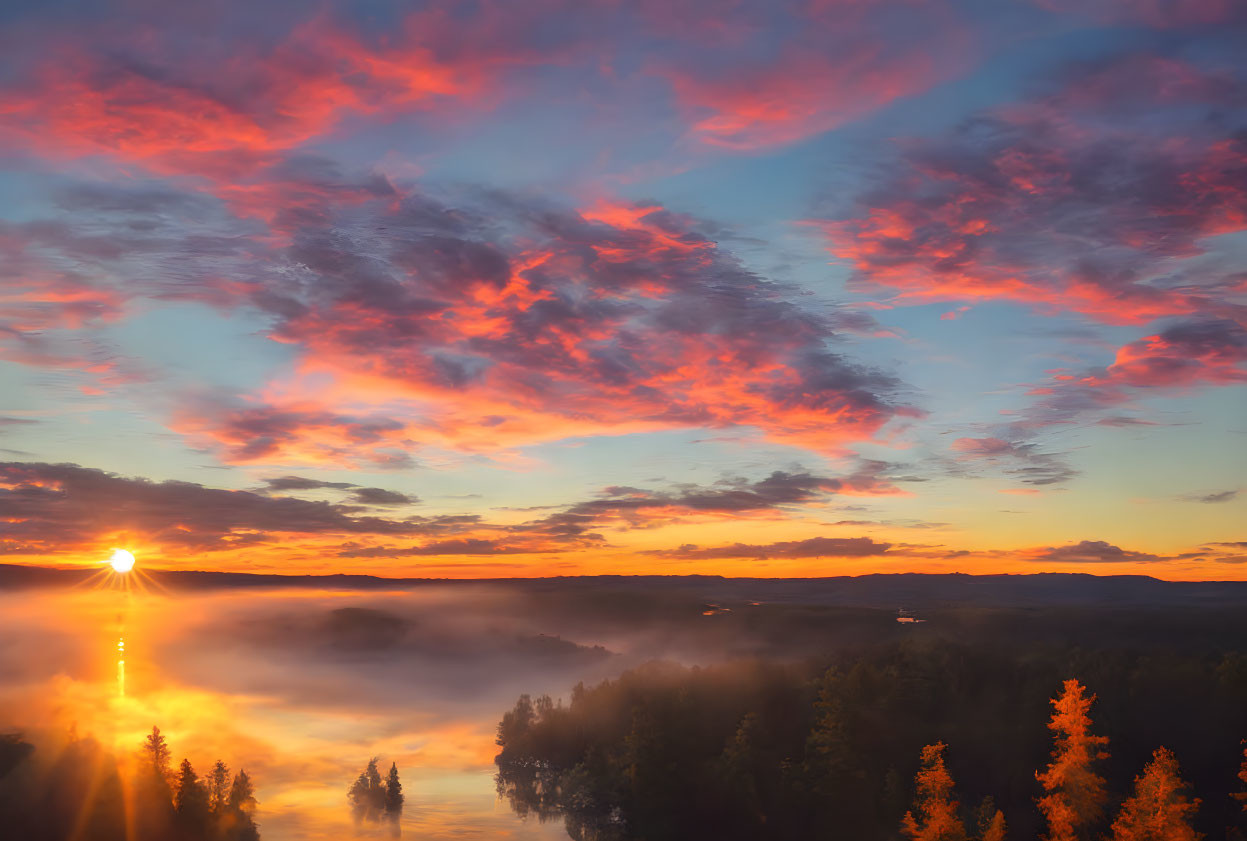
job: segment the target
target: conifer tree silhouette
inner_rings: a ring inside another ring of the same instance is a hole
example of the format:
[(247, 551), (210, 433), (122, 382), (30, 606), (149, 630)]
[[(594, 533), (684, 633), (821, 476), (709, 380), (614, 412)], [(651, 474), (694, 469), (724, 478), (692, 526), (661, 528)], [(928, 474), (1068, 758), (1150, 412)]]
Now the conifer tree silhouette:
[(387, 791), (377, 767), (378, 758), (374, 757), (368, 763), (366, 768), (348, 790), (348, 799), (355, 822), (380, 820), (386, 813), (387, 799)]
[(158, 726), (153, 726), (152, 731), (145, 739), (143, 747), (147, 761), (152, 769), (163, 779), (169, 781), (171, 774), (171, 755), (165, 739)]
[(229, 806), (233, 809), (249, 814), (255, 810), (256, 804), (253, 785), (247, 772), (243, 769), (236, 774), (231, 785), (229, 796)]
[(209, 806), (212, 812), (218, 814), (223, 812), (227, 806), (230, 790), (230, 780), (228, 768), (223, 761), (217, 760), (207, 778), (206, 783)]
[(178, 824), (184, 837), (191, 839), (206, 838), (208, 834), (210, 814), (208, 793), (188, 759), (183, 759), (178, 773), (174, 804)]
[(252, 783), (245, 770), (240, 770), (234, 777), (229, 789), (226, 811), (217, 823), (227, 841), (259, 841), (258, 829), (252, 817), (257, 804)]
[(386, 814), (393, 820), (397, 820), (402, 811), (404, 800), (401, 784), (396, 763), (392, 763), (391, 768), (385, 782), (385, 794), (384, 809)]

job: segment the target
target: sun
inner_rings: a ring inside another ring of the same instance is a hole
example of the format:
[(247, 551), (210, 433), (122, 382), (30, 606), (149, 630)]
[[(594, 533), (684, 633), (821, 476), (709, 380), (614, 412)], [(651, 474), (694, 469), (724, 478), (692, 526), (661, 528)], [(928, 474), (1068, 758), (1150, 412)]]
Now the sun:
[(108, 562), (115, 572), (121, 574), (127, 573), (135, 566), (135, 556), (129, 551), (124, 549), (114, 548)]

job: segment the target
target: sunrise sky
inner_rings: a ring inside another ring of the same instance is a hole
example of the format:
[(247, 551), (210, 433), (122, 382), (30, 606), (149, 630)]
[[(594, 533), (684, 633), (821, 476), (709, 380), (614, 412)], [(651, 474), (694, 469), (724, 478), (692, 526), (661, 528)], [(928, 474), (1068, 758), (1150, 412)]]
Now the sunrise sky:
[(689, 0), (482, 2), (18, 2), (0, 8), (0, 562), (102, 565), (114, 547), (130, 548), (147, 568), (468, 577), (604, 573), (826, 575), (908, 571), (1140, 573), (1175, 579), (1247, 579), (1247, 7), (1235, 0)]

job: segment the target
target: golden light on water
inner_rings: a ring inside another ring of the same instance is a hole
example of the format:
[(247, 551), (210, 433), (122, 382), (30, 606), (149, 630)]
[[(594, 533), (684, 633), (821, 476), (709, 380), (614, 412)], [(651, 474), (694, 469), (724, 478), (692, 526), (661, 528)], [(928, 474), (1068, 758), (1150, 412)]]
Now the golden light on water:
[[(447, 840), (471, 835), (533, 840), (566, 837), (558, 825), (517, 829), (509, 807), (496, 805), (493, 762), (496, 723), (488, 712), (464, 711), (458, 699), (435, 708), (422, 703), (417, 714), (405, 705), (378, 708), (365, 717), (332, 698), (322, 702), (301, 661), (275, 664), (201, 645), (206, 628), (232, 628), (240, 617), (286, 616), (306, 610), (314, 613), (357, 604), (357, 595), (340, 591), (168, 592), (150, 580), (159, 555), (136, 546), (146, 563), (121, 576), (112, 571), (107, 550), (94, 552), (99, 584), (33, 595), (0, 593), (0, 636), (72, 634), (94, 656), (74, 657), (54, 676), (0, 682), (0, 709), (20, 709), (33, 730), (97, 740), (111, 756), (82, 770), (101, 786), (116, 762), (122, 776), (121, 807), (129, 815), (131, 839), (136, 838), (133, 781), (140, 771), (138, 749), (154, 724), (167, 734), (179, 760), (185, 755), (202, 774), (217, 757), (236, 768), (256, 769), (261, 818), (269, 828), (262, 837), (334, 841), (355, 836), (339, 790), (343, 779), (353, 779), (370, 751), (395, 759), (408, 786), (437, 807), (405, 819), (404, 830), (419, 824), (424, 838)], [(65, 739), (48, 742), (48, 756), (55, 758)], [(85, 841), (91, 834), (83, 827), (65, 838)], [(340, 671), (335, 682), (345, 682), (350, 671)], [(82, 811), (86, 822), (95, 812)]]
[(109, 564), (116, 573), (123, 574), (127, 573), (132, 570), (135, 564), (135, 557), (129, 550), (118, 548), (114, 548), (108, 562)]
[(126, 693), (125, 682), (125, 642), (124, 635), (118, 638), (117, 649), (117, 688), (119, 697), (124, 697)]

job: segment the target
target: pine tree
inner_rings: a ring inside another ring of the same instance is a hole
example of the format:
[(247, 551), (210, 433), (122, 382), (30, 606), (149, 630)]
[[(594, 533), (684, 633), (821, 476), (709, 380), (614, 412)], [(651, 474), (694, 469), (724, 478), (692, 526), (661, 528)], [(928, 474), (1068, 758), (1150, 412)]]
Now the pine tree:
[(146, 737), (142, 745), (141, 771), (135, 779), (132, 794), (134, 814), (134, 837), (141, 839), (162, 839), (174, 835), (173, 824), (175, 817), (172, 791), (170, 785), (171, 776), (169, 768), (170, 752), (165, 740), (158, 727), (153, 727), (151, 734)]
[(351, 805), (352, 815), (356, 821), (367, 820), (372, 821), (379, 820), (386, 810), (387, 800), (387, 791), (377, 767), (377, 758), (373, 757), (368, 763), (366, 768), (348, 790), (348, 800)]
[(255, 823), (251, 816), (256, 806), (253, 786), (245, 770), (240, 770), (234, 777), (229, 787), (228, 797), (224, 809), (217, 814), (217, 832), (222, 841), (259, 841), (259, 834)]
[(851, 737), (852, 728), (847, 715), (843, 687), (846, 677), (834, 668), (825, 673), (814, 707), (816, 717), (805, 744), (805, 772), (825, 794), (838, 793), (852, 773), (853, 744)]
[(958, 803), (952, 799), (953, 782), (944, 762), (945, 743), (924, 746), (921, 755), (921, 767), (915, 778), (917, 792), (914, 810), (906, 812), (902, 824), (902, 832), (914, 841), (966, 841), (966, 830), (958, 815)]
[(241, 769), (235, 776), (230, 789), (228, 801), (230, 808), (249, 815), (255, 810), (256, 802), (253, 785), (246, 771)]
[(1051, 761), (1046, 770), (1035, 775), (1047, 794), (1037, 802), (1048, 823), (1047, 841), (1076, 841), (1085, 830), (1101, 817), (1106, 796), (1104, 778), (1093, 771), (1093, 761), (1107, 759), (1108, 753), (1101, 748), (1108, 743), (1108, 738), (1090, 734), (1091, 720), (1088, 712), (1096, 696), (1085, 696), (1085, 687), (1073, 679), (1064, 681), (1062, 694), (1052, 701), (1054, 712), (1048, 726), (1056, 735)]
[(357, 824), (368, 816), (370, 799), (369, 795), (367, 774), (362, 771), (348, 791), (348, 801), (351, 807), (352, 817)]
[(207, 791), (189, 761), (184, 758), (180, 767), (174, 801), (178, 824), (182, 827), (185, 835), (192, 838), (206, 837), (210, 815)]
[(384, 808), (386, 815), (396, 821), (402, 812), (404, 798), (396, 764), (393, 762), (385, 783), (385, 795)]
[(1187, 785), (1180, 777), (1178, 763), (1171, 751), (1160, 747), (1154, 753), (1152, 760), (1135, 780), (1133, 795), (1123, 803), (1120, 813), (1111, 828), (1111, 841), (1198, 841), (1203, 836), (1192, 828), (1191, 821), (1201, 800), (1188, 798)]
[(145, 738), (144, 747), (147, 762), (161, 779), (168, 780), (171, 775), (170, 765), (171, 761), (171, 755), (165, 739), (159, 728), (153, 725), (151, 734)]
[(1004, 841), (1007, 829), (1005, 819), (1003, 814), (1000, 810), (996, 810), (994, 814), (982, 832), (981, 837), (981, 841)]
[(220, 813), (224, 811), (228, 803), (230, 791), (230, 780), (228, 768), (223, 761), (217, 760), (207, 779), (207, 792), (210, 809), (215, 813)]
[(384, 810), (385, 804), (385, 791), (381, 776), (377, 767), (378, 758), (374, 757), (369, 761), (365, 773), (368, 784), (368, 791), (369, 817), (373, 820), (379, 820)]

